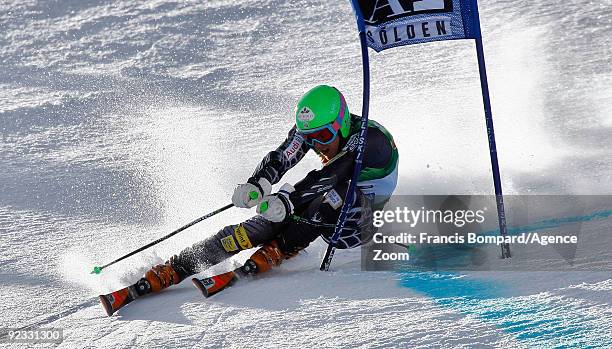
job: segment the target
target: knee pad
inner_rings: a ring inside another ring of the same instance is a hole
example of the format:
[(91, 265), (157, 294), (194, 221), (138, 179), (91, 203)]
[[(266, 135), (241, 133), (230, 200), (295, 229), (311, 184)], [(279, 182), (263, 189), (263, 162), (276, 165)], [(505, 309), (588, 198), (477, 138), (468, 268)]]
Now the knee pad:
[(243, 249), (251, 248), (250, 241), (242, 224), (226, 226), (216, 234), (183, 250), (179, 255), (173, 258), (173, 264), (179, 269), (185, 270), (185, 274), (196, 274), (200, 269), (210, 267), (223, 261)]
[(227, 226), (214, 236), (218, 241), (225, 252), (232, 254), (238, 253), (239, 251), (249, 249), (253, 247), (246, 228), (243, 222), (242, 224)]

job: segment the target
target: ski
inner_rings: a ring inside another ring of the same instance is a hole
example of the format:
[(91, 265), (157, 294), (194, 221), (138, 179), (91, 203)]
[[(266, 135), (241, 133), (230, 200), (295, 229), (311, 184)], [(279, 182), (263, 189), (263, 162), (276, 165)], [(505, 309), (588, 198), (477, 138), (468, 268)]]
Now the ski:
[(201, 292), (203, 296), (207, 298), (231, 286), (240, 279), (255, 274), (257, 269), (256, 265), (250, 258), (243, 265), (231, 271), (209, 277), (198, 279), (200, 278), (192, 278), (192, 282), (197, 289)]
[[(232, 285), (240, 278), (244, 277), (252, 272), (254, 263), (246, 263), (246, 264), (232, 271), (210, 277), (200, 279), (196, 278), (191, 279), (193, 283), (205, 297), (209, 297)], [(147, 291), (150, 287), (143, 278), (140, 281), (132, 285), (113, 292), (108, 294), (99, 295), (99, 300), (107, 315), (110, 316), (122, 308), (136, 299), (148, 293)]]
[(207, 298), (219, 292), (228, 287), (232, 286), (238, 279), (237, 273), (233, 271), (224, 273), (213, 276), (200, 279), (196, 278), (192, 278), (192, 282), (195, 287), (199, 289), (203, 296)]
[[(110, 316), (136, 299), (152, 292), (149, 282), (143, 278), (136, 283), (132, 285), (107, 294), (99, 295), (99, 300), (107, 315)], [(250, 269), (243, 266), (233, 271), (202, 279), (193, 278), (192, 282), (202, 293), (205, 297), (209, 297), (234, 283), (239, 276), (246, 275), (245, 271)]]
[(136, 290), (136, 284), (132, 285), (105, 295), (99, 295), (99, 299), (104, 309), (108, 316), (110, 316), (115, 312), (121, 308), (128, 304), (134, 300), (140, 297), (140, 296)]

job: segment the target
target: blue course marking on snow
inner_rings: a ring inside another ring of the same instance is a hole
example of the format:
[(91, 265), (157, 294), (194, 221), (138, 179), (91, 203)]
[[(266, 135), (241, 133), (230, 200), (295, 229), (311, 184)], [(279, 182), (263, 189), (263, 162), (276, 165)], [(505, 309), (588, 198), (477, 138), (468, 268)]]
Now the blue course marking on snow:
[[(507, 229), (508, 235), (515, 235), (528, 232), (553, 228), (557, 227), (564, 224), (568, 224), (607, 219), (612, 215), (612, 210), (605, 211), (598, 211), (588, 215), (557, 218), (549, 219), (523, 226), (509, 227)], [(480, 233), (480, 235), (494, 235), (499, 234), (499, 229), (491, 230)]]
[[(464, 314), (473, 315), (486, 323), (491, 323), (531, 347), (549, 348), (554, 347), (572, 347), (589, 348), (602, 347), (612, 343), (612, 334), (600, 331), (607, 320), (600, 318), (602, 313), (601, 305), (592, 304), (560, 295), (544, 292), (526, 296), (511, 296), (512, 285), (498, 281), (478, 279), (457, 273), (445, 272), (400, 272), (400, 285), (429, 296), (438, 304)], [(551, 228), (561, 225), (610, 218), (612, 211), (600, 211), (589, 215), (551, 219), (546, 220), (529, 225), (509, 228), (507, 233), (514, 234)], [(485, 232), (484, 234), (499, 234), (498, 230)]]
[(545, 292), (526, 296), (512, 297), (507, 290), (511, 285), (489, 280), (476, 279), (455, 273), (417, 272), (401, 272), (400, 285), (431, 297), (438, 304), (462, 314), (475, 316), (483, 322), (492, 324), (531, 347), (550, 348), (567, 346), (584, 348), (604, 346), (612, 341), (612, 337), (601, 332), (603, 320), (596, 314), (602, 310), (600, 305), (586, 305), (574, 299)]

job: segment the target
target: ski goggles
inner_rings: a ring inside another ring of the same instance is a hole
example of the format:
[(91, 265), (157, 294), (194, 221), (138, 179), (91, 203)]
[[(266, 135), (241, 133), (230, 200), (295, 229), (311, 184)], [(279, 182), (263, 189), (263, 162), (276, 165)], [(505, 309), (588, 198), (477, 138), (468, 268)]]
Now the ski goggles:
[(328, 124), (321, 127), (311, 130), (305, 131), (307, 132), (302, 131), (300, 132), (304, 139), (304, 140), (309, 146), (314, 147), (315, 143), (325, 145), (329, 144), (333, 142), (337, 136), (338, 130), (333, 128), (333, 124)]
[(325, 145), (329, 144), (333, 142), (337, 136), (342, 124), (342, 122), (345, 116), (346, 104), (345, 100), (341, 96), (341, 100), (340, 111), (338, 117), (331, 123), (314, 129), (302, 131), (300, 133), (304, 139), (304, 140), (309, 146), (314, 147), (315, 143)]

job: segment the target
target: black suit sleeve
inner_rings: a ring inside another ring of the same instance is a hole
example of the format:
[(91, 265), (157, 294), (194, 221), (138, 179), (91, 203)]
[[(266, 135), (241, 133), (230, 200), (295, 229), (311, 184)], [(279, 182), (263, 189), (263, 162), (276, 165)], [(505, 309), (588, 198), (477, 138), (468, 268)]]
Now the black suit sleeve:
[[(306, 177), (295, 185), (296, 191), (290, 195), (291, 202), (296, 206), (296, 211), (299, 211), (298, 207), (302, 207), (318, 197), (333, 189), (340, 194), (346, 192), (346, 184), (352, 177), (354, 168), (355, 152), (357, 142), (358, 134), (354, 134), (347, 140), (340, 156), (320, 170), (314, 170), (308, 173)], [(370, 127), (368, 130), (368, 138), (366, 142), (362, 168), (384, 168), (392, 156), (393, 150), (389, 141), (380, 130)]]
[(275, 150), (267, 154), (257, 167), (249, 182), (256, 182), (261, 178), (266, 178), (272, 184), (278, 183), (284, 174), (298, 163), (303, 158), (310, 148), (304, 141), (302, 137), (297, 131), (295, 125), (290, 131), (284, 142)]

